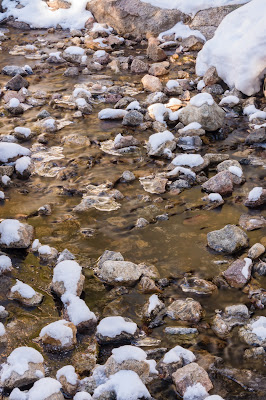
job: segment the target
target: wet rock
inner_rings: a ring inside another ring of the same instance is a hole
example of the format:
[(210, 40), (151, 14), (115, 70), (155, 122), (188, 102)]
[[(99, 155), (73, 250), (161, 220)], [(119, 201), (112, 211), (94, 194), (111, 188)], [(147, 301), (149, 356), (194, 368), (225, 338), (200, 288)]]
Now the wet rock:
[(146, 192), (150, 193), (159, 194), (165, 193), (166, 189), (166, 185), (168, 181), (166, 178), (161, 177), (157, 176), (151, 175), (145, 177), (139, 178), (141, 184)]
[(70, 67), (66, 69), (63, 75), (67, 77), (75, 77), (79, 75), (79, 71), (78, 67)]
[(176, 300), (168, 306), (167, 311), (166, 309), (167, 316), (171, 318), (171, 319), (178, 320), (194, 322), (199, 322), (202, 316), (203, 312), (203, 310), (199, 302), (196, 301), (190, 298), (186, 298), (188, 299), (183, 300), (185, 299)]
[(120, 179), (121, 179), (122, 182), (128, 182), (126, 183), (132, 182), (136, 179), (135, 174), (130, 171), (124, 171)]
[(142, 79), (141, 82), (145, 90), (152, 92), (158, 92), (162, 91), (163, 88), (162, 83), (161, 83), (159, 78), (151, 75), (146, 74)]
[(194, 336), (199, 334), (197, 328), (189, 328), (180, 326), (172, 326), (174, 327), (169, 326), (164, 329), (165, 334), (166, 333), (172, 335), (177, 335), (181, 337), (184, 336), (190, 335)]
[(233, 183), (234, 184), (238, 185), (243, 183), (246, 181), (245, 180), (241, 166), (239, 162), (235, 160), (225, 160), (217, 165), (217, 170), (218, 172), (225, 171), (229, 171), (231, 174), (231, 179)]
[(212, 383), (206, 371), (197, 364), (193, 362), (179, 369), (172, 375), (174, 383), (178, 392), (183, 396), (189, 386), (192, 386), (199, 383), (205, 388), (208, 393), (213, 387)]
[(0, 248), (18, 248), (25, 249), (29, 247), (33, 239), (34, 228), (30, 225), (21, 223), (17, 220), (13, 219), (4, 219), (0, 224)]
[(106, 23), (114, 28), (120, 35), (128, 34), (128, 32), (132, 32), (137, 36), (144, 36), (148, 33), (152, 34), (156, 36), (161, 32), (165, 31), (181, 20), (184, 15), (179, 10), (175, 9), (171, 10), (163, 8), (159, 8), (143, 2), (139, 0), (134, 0), (130, 2), (126, 0), (108, 0), (107, 2), (103, 0), (92, 0), (87, 4), (87, 8), (91, 11), (97, 21), (100, 22)]
[(0, 306), (0, 319), (4, 319), (8, 317), (9, 313), (8, 312), (5, 308), (4, 306)]
[(242, 304), (238, 304), (240, 305), (235, 305), (226, 307), (224, 312), (218, 312), (214, 318), (212, 322), (212, 329), (218, 337), (222, 339), (226, 339), (229, 335), (234, 326), (240, 326), (246, 324), (249, 318), (249, 312), (247, 307)]
[(24, 68), (14, 65), (8, 65), (2, 68), (2, 72), (4, 75), (13, 76), (11, 77), (18, 75), (22, 76), (26, 76), (27, 74), (27, 73)]
[(147, 221), (147, 219), (140, 217), (142, 218), (138, 218), (138, 220), (136, 222), (135, 227), (138, 228), (143, 228), (148, 225), (149, 225), (149, 221)]
[(114, 316), (112, 317), (107, 317), (101, 320), (97, 328), (96, 337), (97, 341), (101, 344), (116, 343), (128, 343), (134, 340), (138, 335), (138, 329), (136, 324), (132, 320), (128, 318), (124, 318), (120, 316)]
[(227, 195), (232, 193), (233, 191), (233, 187), (232, 174), (228, 171), (222, 171), (217, 174), (202, 184), (202, 189), (207, 192), (210, 193), (218, 193), (222, 195)]
[(122, 125), (131, 126), (137, 126), (143, 123), (143, 115), (139, 112), (135, 110), (131, 110), (133, 111), (129, 111), (123, 118)]
[(168, 98), (164, 93), (159, 91), (159, 92), (152, 93), (147, 96), (146, 101), (146, 102), (148, 106), (152, 104), (159, 103), (165, 103), (168, 99)]
[(249, 249), (248, 253), (248, 257), (252, 259), (253, 260), (259, 258), (265, 251), (265, 247), (260, 243), (256, 243)]
[(76, 337), (77, 330), (74, 324), (65, 320), (59, 320), (49, 324), (42, 329), (39, 336), (41, 342), (45, 347), (49, 351), (66, 351), (70, 350), (75, 346), (77, 342)]
[(20, 75), (17, 75), (12, 78), (6, 83), (6, 88), (10, 90), (18, 91), (22, 88), (28, 88), (29, 84), (29, 82)]
[[(227, 368), (220, 369), (214, 368), (215, 373), (223, 377), (224, 379), (235, 382), (242, 387), (245, 391), (247, 390), (250, 392), (259, 392), (264, 393), (265, 390), (266, 380), (265, 376), (254, 371), (245, 369)], [(258, 399), (262, 397), (258, 395)]]
[(124, 258), (120, 252), (116, 252), (107, 250), (106, 249), (102, 255), (101, 255), (97, 261), (97, 267), (100, 268), (102, 267), (104, 262), (108, 260), (117, 261), (124, 261)]
[(118, 261), (106, 260), (94, 270), (95, 274), (103, 281), (111, 285), (124, 285), (131, 286), (135, 284), (140, 278), (142, 274), (142, 270), (135, 264), (131, 262), (123, 261)]
[(165, 308), (165, 306), (163, 302), (159, 299), (157, 294), (153, 294), (149, 299), (147, 303), (145, 303), (143, 310), (143, 315), (145, 319), (150, 320), (154, 319), (159, 312)]
[(266, 189), (264, 189), (261, 187), (255, 187), (249, 194), (247, 198), (245, 199), (244, 204), (246, 207), (255, 208), (263, 205), (266, 204)]
[(77, 352), (74, 356), (72, 360), (74, 366), (77, 373), (81, 375), (89, 375), (96, 365), (98, 356), (98, 344), (94, 336), (93, 338), (89, 338), (89, 342), (88, 346), (84, 352)]
[(156, 62), (164, 61), (167, 57), (167, 56), (164, 50), (158, 46), (160, 44), (159, 40), (153, 37), (151, 37), (148, 39), (148, 43), (147, 54), (148, 58)]
[(224, 122), (225, 114), (222, 108), (220, 108), (214, 101), (212, 105), (205, 103), (199, 107), (189, 104), (184, 108), (181, 111), (179, 115), (179, 119), (185, 126), (193, 122), (197, 122), (201, 125), (204, 130), (209, 131), (215, 131), (222, 127)]
[(147, 72), (149, 68), (148, 64), (137, 58), (134, 58), (131, 64), (130, 71), (131, 69), (131, 73), (135, 73), (138, 74)]
[(239, 225), (244, 229), (248, 231), (250, 231), (266, 227), (266, 220), (262, 215), (258, 215), (252, 216), (248, 214), (242, 214), (240, 217), (239, 221)]
[(243, 231), (235, 225), (226, 225), (225, 227), (219, 230), (214, 231), (207, 233), (207, 238), (208, 246), (214, 250), (221, 253), (225, 253), (232, 254), (248, 246), (248, 237), (244, 231)]
[(115, 139), (114, 142), (114, 149), (118, 150), (124, 148), (128, 148), (134, 146), (138, 146), (140, 142), (131, 135), (122, 136), (121, 134), (118, 134)]
[(246, 343), (251, 346), (259, 346), (266, 347), (266, 337), (265, 333), (266, 327), (266, 317), (262, 316), (257, 316), (259, 317), (252, 318), (247, 325), (239, 329), (239, 337)]
[(46, 216), (51, 215), (52, 211), (51, 206), (48, 204), (46, 204), (42, 206), (38, 209), (38, 215), (41, 215)]
[(255, 264), (254, 268), (254, 272), (261, 276), (266, 276), (266, 262), (261, 261), (256, 264)]
[(246, 349), (244, 352), (244, 359), (256, 359), (256, 360), (261, 358), (264, 359), (266, 355), (266, 353), (263, 347), (254, 347), (256, 348)]
[(257, 129), (250, 133), (246, 138), (245, 143), (248, 145), (255, 145), (256, 147), (260, 144), (262, 145), (266, 143), (266, 128), (264, 127)]
[(215, 67), (210, 67), (206, 72), (204, 76), (203, 75), (203, 80), (206, 86), (214, 85), (215, 84), (219, 82), (220, 80), (219, 75), (218, 77), (217, 71)]
[(15, 116), (18, 115), (23, 114), (24, 110), (21, 103), (20, 103), (18, 99), (14, 98), (12, 98), (9, 102), (9, 103), (5, 105), (5, 109), (11, 114)]
[(179, 284), (183, 292), (187, 292), (194, 293), (201, 295), (210, 295), (215, 291), (217, 291), (217, 286), (210, 282), (200, 278), (194, 277), (185, 277)]
[[(16, 387), (21, 387), (32, 384), (39, 379), (44, 376), (45, 370), (44, 372), (43, 360), (44, 362), (42, 355), (36, 350), (30, 347), (18, 347), (13, 351), (7, 359), (6, 363), (2, 364), (2, 368), (0, 376), (1, 378), (1, 386), (8, 389), (12, 389)], [(25, 366), (24, 371), (21, 373), (16, 372), (18, 366), (22, 365), (22, 362)]]
[(139, 291), (146, 294), (155, 293), (161, 293), (161, 291), (156, 285), (153, 279), (149, 278), (150, 277), (143, 276), (140, 281), (138, 285), (138, 287)]
[(222, 273), (224, 277), (231, 287), (240, 288), (241, 288), (249, 281), (251, 274), (252, 265), (252, 261), (250, 258), (246, 258), (243, 260), (239, 259), (232, 263), (227, 270)]
[(190, 35), (190, 36), (182, 40), (182, 44), (183, 50), (184, 52), (191, 51), (200, 51), (202, 48), (204, 44), (204, 40), (201, 38), (197, 37), (193, 35)]
[(22, 304), (29, 307), (33, 307), (38, 305), (42, 302), (43, 298), (42, 294), (37, 292), (32, 288), (28, 285), (21, 282), (21, 281), (17, 280), (17, 284), (12, 287), (8, 296), (8, 298), (12, 300), (16, 300)]

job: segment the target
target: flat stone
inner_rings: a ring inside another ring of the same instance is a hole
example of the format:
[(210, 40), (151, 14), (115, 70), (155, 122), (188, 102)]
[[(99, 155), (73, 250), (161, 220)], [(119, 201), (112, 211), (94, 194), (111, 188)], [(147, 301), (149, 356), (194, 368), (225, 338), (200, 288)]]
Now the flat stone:
[(262, 215), (258, 215), (252, 216), (248, 214), (242, 214), (240, 217), (239, 221), (239, 225), (244, 229), (248, 231), (250, 231), (266, 227), (266, 220)]

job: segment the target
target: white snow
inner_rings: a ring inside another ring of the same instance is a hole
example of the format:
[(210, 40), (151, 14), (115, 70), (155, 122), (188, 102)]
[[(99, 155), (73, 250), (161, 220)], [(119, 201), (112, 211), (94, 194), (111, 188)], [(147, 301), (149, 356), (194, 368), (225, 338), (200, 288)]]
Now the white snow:
[(2, 364), (1, 377), (1, 382), (2, 384), (11, 376), (12, 372), (16, 372), (17, 374), (22, 375), (27, 371), (29, 367), (28, 363), (43, 363), (44, 360), (42, 355), (36, 350), (30, 347), (19, 347), (12, 351), (12, 352), (7, 359), (7, 362), (4, 364)]
[(210, 66), (216, 67), (218, 74), (230, 88), (235, 87), (246, 95), (250, 96), (260, 91), (261, 79), (265, 73), (266, 67), (266, 44), (265, 40), (266, 32), (265, 16), (266, 8), (266, 4), (265, 0), (252, 0), (247, 4), (228, 14), (223, 20), (219, 26), (213, 38), (206, 43), (198, 55), (196, 66), (196, 73), (202, 77)]
[(140, 105), (138, 101), (132, 101), (126, 108), (126, 110), (139, 110), (141, 109)]
[(223, 98), (222, 99), (219, 104), (220, 106), (225, 105), (231, 104), (236, 105), (239, 103), (239, 98), (237, 96), (229, 95), (231, 96), (227, 96)]
[[(0, 20), (12, 16), (17, 20), (28, 23), (33, 28), (44, 28), (55, 27), (59, 24), (64, 29), (83, 29), (87, 20), (93, 16), (89, 11), (86, 11), (86, 5), (89, 0), (67, 0), (72, 6), (68, 9), (59, 9), (53, 12), (43, 0), (3, 0), (2, 5), (3, 8), (8, 10), (0, 15)], [(19, 3), (25, 7), (23, 8), (15, 8)]]
[(84, 55), (85, 51), (84, 49), (78, 46), (70, 46), (65, 49), (65, 53), (72, 55)]
[(0, 191), (0, 200), (4, 200), (5, 199), (5, 195), (3, 191)]
[(184, 348), (180, 346), (177, 346), (175, 347), (166, 353), (163, 359), (163, 362), (167, 364), (178, 362), (178, 361), (183, 360), (183, 361), (185, 365), (195, 361), (196, 357), (195, 356), (191, 351)]
[(74, 400), (90, 400), (92, 399), (91, 395), (87, 392), (82, 392), (84, 391), (76, 393), (73, 399)]
[(29, 137), (31, 133), (31, 129), (23, 127), (16, 127), (14, 130), (15, 132), (20, 134), (26, 138), (28, 138)]
[(149, 137), (149, 145), (151, 146), (152, 150), (156, 150), (157, 149), (163, 144), (168, 141), (173, 141), (175, 138), (173, 134), (169, 131), (166, 130), (166, 131), (153, 134)]
[(20, 105), (20, 101), (16, 98), (11, 98), (8, 104), (9, 107), (14, 108), (18, 107)]
[(169, 112), (169, 111), (165, 106), (164, 104), (160, 103), (154, 103), (148, 107), (148, 112), (150, 117), (155, 120), (162, 123), (166, 123), (164, 121), (165, 114), (166, 116)]
[(146, 361), (147, 355), (141, 348), (129, 345), (125, 345), (118, 348), (113, 349), (112, 352), (112, 358), (119, 364), (120, 364), (127, 360)]
[(230, 172), (235, 175), (239, 177), (240, 177), (244, 174), (243, 173), (242, 169), (236, 166), (231, 166), (228, 168), (229, 172)]
[(34, 251), (38, 250), (38, 249), (41, 245), (40, 241), (38, 240), (40, 239), (35, 239), (32, 244), (32, 250)]
[(28, 400), (44, 400), (48, 398), (54, 394), (59, 393), (62, 386), (58, 381), (52, 378), (48, 377), (47, 378), (43, 378), (34, 383), (33, 387), (29, 390), (28, 395)]
[(198, 11), (214, 7), (236, 4), (244, 4), (250, 0), (140, 0), (143, 2), (148, 3), (154, 6), (162, 8), (171, 9), (178, 9), (183, 13), (195, 15)]
[(10, 177), (6, 176), (8, 175), (3, 175), (1, 179), (3, 184), (5, 185), (9, 185), (7, 184), (11, 181)]
[(40, 337), (42, 338), (46, 334), (50, 337), (54, 338), (56, 340), (60, 341), (62, 345), (65, 345), (72, 341), (73, 337), (73, 332), (71, 328), (67, 325), (69, 321), (63, 320), (59, 320), (49, 324), (43, 328), (42, 329), (40, 333)]
[(254, 201), (254, 202), (258, 200), (261, 196), (263, 191), (263, 188), (261, 187), (257, 187), (253, 188), (249, 193), (248, 196), (248, 200), (250, 201)]
[(27, 400), (27, 395), (26, 393), (21, 391), (19, 388), (14, 388), (16, 389), (13, 389), (9, 397), (9, 400)]
[(161, 303), (158, 297), (158, 295), (154, 294), (152, 296), (151, 295), (149, 299), (148, 314), (150, 314), (158, 305), (159, 307)]
[(159, 34), (158, 39), (162, 41), (163, 41), (163, 37), (166, 36), (174, 34), (175, 36), (175, 40), (179, 38), (184, 39), (192, 35), (193, 35), (206, 41), (205, 37), (201, 32), (197, 30), (193, 30), (187, 25), (186, 25), (182, 22), (178, 22), (177, 24), (170, 29)]
[(102, 335), (103, 336), (107, 336), (113, 338), (119, 335), (123, 332), (125, 332), (133, 335), (136, 331), (137, 327), (136, 323), (126, 321), (123, 317), (119, 316), (114, 316), (112, 317), (107, 317), (101, 320), (97, 327), (97, 333)]
[(88, 106), (88, 104), (84, 98), (77, 98), (76, 101), (77, 106), (80, 107), (85, 107), (87, 104)]
[(6, 333), (5, 327), (4, 327), (3, 323), (0, 322), (0, 337), (5, 335)]
[(190, 105), (197, 106), (195, 107), (200, 107), (204, 104), (212, 105), (214, 104), (214, 100), (211, 94), (207, 93), (199, 93), (190, 100)]
[(259, 110), (254, 106), (256, 105), (252, 104), (247, 106), (243, 109), (243, 113), (244, 115), (248, 115), (248, 116), (257, 112)]
[(78, 381), (78, 376), (75, 371), (75, 368), (71, 365), (67, 365), (58, 370), (56, 374), (56, 379), (59, 380), (61, 376), (65, 377), (67, 382), (71, 384), (72, 385), (76, 385)]
[(15, 284), (12, 288), (11, 286), (11, 292), (13, 293), (18, 292), (23, 298), (30, 299), (36, 294), (35, 290), (30, 286), (22, 282), (17, 279), (16, 282), (16, 286)]
[(221, 396), (217, 395), (210, 395), (212, 396), (208, 396), (203, 400), (224, 400)]
[(256, 334), (257, 335), (259, 339), (264, 340), (266, 339), (266, 318), (265, 316), (261, 316), (258, 320), (253, 323), (252, 324), (252, 333)]
[(180, 86), (179, 82), (176, 80), (168, 80), (168, 82), (166, 84), (167, 89), (171, 90)]
[(194, 172), (187, 168), (181, 167), (177, 167), (167, 173), (167, 177), (174, 177), (178, 174), (180, 173), (186, 175), (193, 177), (191, 178), (196, 178), (196, 174)]
[(208, 393), (204, 387), (198, 382), (192, 386), (188, 386), (184, 394), (183, 399), (184, 400), (197, 400), (204, 399)]
[(266, 119), (266, 112), (260, 110), (256, 112), (249, 116), (249, 120), (252, 121), (254, 119)]
[(22, 226), (22, 225), (18, 220), (12, 219), (4, 219), (0, 224), (0, 233), (1, 237), (0, 242), (8, 246), (12, 243), (14, 242), (18, 242), (20, 239), (19, 230)]
[(76, 87), (73, 92), (73, 96), (76, 98), (85, 96), (87, 99), (87, 100), (91, 98), (91, 92), (88, 90), (84, 88), (80, 87)]
[(209, 200), (212, 201), (219, 201), (217, 202), (223, 201), (223, 200), (222, 196), (218, 193), (210, 193), (208, 196)]
[(150, 369), (150, 373), (153, 374), (154, 374), (158, 375), (159, 373), (156, 368), (157, 363), (156, 362), (155, 360), (145, 360), (146, 363), (149, 364)]
[(47, 255), (51, 254), (51, 247), (48, 245), (41, 245), (38, 249), (38, 253), (43, 255)]
[(243, 267), (241, 272), (243, 276), (247, 279), (248, 279), (249, 273), (249, 268), (252, 264), (252, 260), (249, 258), (244, 258), (245, 263), (244, 267)]
[(128, 112), (128, 111), (121, 109), (115, 109), (108, 108), (101, 110), (98, 114), (98, 118), (101, 119), (122, 119)]
[(197, 122), (193, 122), (189, 124), (180, 130), (182, 133), (187, 131), (190, 130), (197, 130), (201, 129), (202, 125)]
[(65, 291), (71, 293), (75, 295), (77, 294), (77, 288), (80, 277), (82, 270), (81, 266), (75, 261), (71, 260), (66, 260), (57, 264), (53, 272), (53, 282), (62, 282), (64, 283)]
[(112, 29), (109, 25), (107, 29), (104, 24), (97, 23), (95, 22), (92, 27), (91, 32), (105, 32), (109, 34), (113, 31), (113, 27)]
[(4, 255), (0, 255), (0, 275), (5, 272), (10, 271), (11, 271), (12, 267), (12, 262), (10, 258), (8, 256)]
[(97, 50), (99, 51), (95, 51), (93, 55), (93, 57), (98, 58), (105, 56), (107, 54), (105, 50)]
[(96, 321), (96, 317), (94, 313), (90, 311), (89, 307), (88, 307), (84, 301), (77, 296), (74, 295), (70, 293), (65, 293), (61, 298), (62, 301), (66, 309), (69, 318), (71, 322), (75, 325), (77, 325), (83, 322), (87, 321), (92, 320)]
[(172, 164), (178, 166), (183, 166), (183, 165), (191, 167), (195, 167), (200, 165), (203, 164), (204, 160), (201, 155), (197, 154), (182, 154), (177, 156), (172, 160)]
[(31, 164), (31, 158), (27, 156), (23, 156), (16, 161), (15, 166), (16, 171), (20, 173), (21, 175)]
[(206, 86), (203, 79), (199, 80), (199, 81), (197, 85), (197, 90), (200, 91)]
[(101, 394), (107, 391), (114, 391), (116, 395), (116, 400), (136, 400), (142, 398), (142, 397), (147, 398), (151, 397), (146, 387), (143, 383), (139, 377), (136, 372), (128, 370), (121, 370), (115, 374), (110, 376), (106, 383), (102, 384), (103, 385), (98, 386), (94, 392), (94, 398), (98, 398)]
[(8, 160), (14, 158), (18, 156), (26, 156), (30, 155), (30, 150), (20, 145), (15, 143), (1, 142), (0, 143), (0, 162), (8, 162)]

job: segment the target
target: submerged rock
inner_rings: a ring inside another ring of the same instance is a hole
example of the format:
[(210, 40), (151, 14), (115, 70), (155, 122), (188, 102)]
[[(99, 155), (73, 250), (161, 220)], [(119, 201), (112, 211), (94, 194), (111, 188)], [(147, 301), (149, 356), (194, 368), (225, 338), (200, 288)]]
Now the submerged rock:
[(250, 231), (266, 227), (266, 219), (261, 215), (256, 215), (242, 214), (240, 217), (239, 221), (239, 225), (244, 229), (248, 231)]
[(257, 316), (259, 317), (252, 318), (247, 325), (239, 329), (239, 336), (243, 341), (249, 345), (254, 346), (259, 346), (266, 347), (266, 317), (262, 316)]
[(207, 238), (208, 246), (214, 250), (221, 253), (225, 253), (232, 254), (248, 246), (249, 239), (245, 232), (243, 231), (235, 225), (226, 225), (225, 227), (219, 230), (214, 231), (207, 233)]
[(139, 280), (143, 273), (142, 269), (137, 265), (131, 262), (123, 261), (118, 261), (106, 260), (99, 266), (94, 270), (95, 274), (102, 280), (106, 283), (113, 285), (126, 285), (131, 286), (135, 284)]

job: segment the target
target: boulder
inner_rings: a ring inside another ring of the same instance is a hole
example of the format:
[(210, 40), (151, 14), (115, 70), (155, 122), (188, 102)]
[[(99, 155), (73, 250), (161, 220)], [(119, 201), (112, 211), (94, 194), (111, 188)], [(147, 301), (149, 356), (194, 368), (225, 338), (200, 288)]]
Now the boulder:
[(190, 298), (185, 299), (176, 300), (171, 304), (168, 307), (166, 311), (168, 317), (175, 320), (179, 320), (193, 322), (199, 322), (202, 316), (203, 312), (203, 310), (199, 302), (196, 301)]
[(174, 383), (178, 392), (183, 396), (187, 389), (187, 388), (195, 385), (199, 383), (205, 388), (207, 392), (213, 388), (212, 383), (206, 371), (196, 363), (193, 362), (179, 369), (172, 375)]
[(131, 262), (125, 261), (120, 261), (106, 260), (94, 270), (95, 274), (102, 280), (106, 283), (113, 285), (119, 286), (124, 285), (131, 286), (137, 283), (143, 273), (141, 268), (137, 265)]
[(230, 224), (221, 229), (207, 233), (207, 238), (208, 246), (219, 253), (223, 253), (232, 254), (248, 246), (249, 239), (245, 232), (235, 225), (230, 225)]
[(28, 224), (21, 223), (17, 220), (13, 219), (4, 219), (0, 224), (0, 248), (16, 248), (25, 249), (29, 247), (33, 239), (34, 228)]
[(97, 21), (101, 23), (105, 23), (113, 27), (122, 36), (130, 32), (138, 36), (146, 36), (147, 33), (156, 36), (161, 32), (165, 31), (174, 26), (177, 22), (188, 19), (187, 17), (177, 9), (172, 10), (153, 6), (140, 0), (92, 0), (87, 3), (87, 9), (91, 11)]
[(186, 126), (193, 122), (197, 122), (201, 125), (204, 130), (209, 131), (215, 131), (222, 127), (224, 122), (225, 114), (224, 110), (215, 103), (211, 104), (205, 102), (200, 106), (196, 106), (190, 103), (180, 111), (179, 120)]

